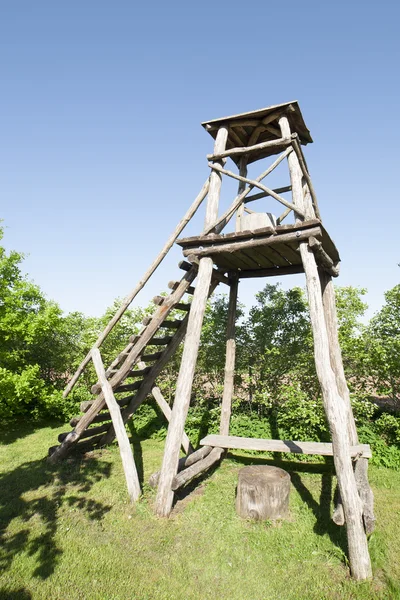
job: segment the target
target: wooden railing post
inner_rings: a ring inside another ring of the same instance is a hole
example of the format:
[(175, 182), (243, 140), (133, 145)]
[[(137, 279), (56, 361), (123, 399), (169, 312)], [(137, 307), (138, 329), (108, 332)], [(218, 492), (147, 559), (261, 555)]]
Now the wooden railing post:
[(226, 352), (225, 369), (223, 395), (221, 410), (220, 435), (228, 435), (230, 422), (232, 399), (234, 388), (234, 378), (236, 350), (235, 334), (236, 314), (238, 287), (238, 277), (234, 276), (231, 281), (228, 310)]

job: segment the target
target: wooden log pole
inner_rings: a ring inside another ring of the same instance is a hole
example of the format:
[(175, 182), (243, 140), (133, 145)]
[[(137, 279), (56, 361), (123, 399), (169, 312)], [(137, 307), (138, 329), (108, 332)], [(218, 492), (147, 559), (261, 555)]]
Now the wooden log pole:
[[(362, 505), (359, 497), (350, 454), (350, 444), (346, 403), (339, 393), (334, 372), (331, 367), (328, 335), (323, 306), (321, 285), (315, 256), (307, 243), (302, 242), (299, 247), (306, 278), (310, 315), (314, 341), (314, 353), (317, 375), (320, 383), (325, 411), (331, 434), (334, 456), (334, 462), (346, 521), (350, 567), (352, 575), (356, 580), (363, 580), (371, 577), (372, 573), (367, 541), (362, 520)], [(314, 218), (314, 212), (311, 203), (304, 204), (302, 172), (296, 153), (291, 153), (288, 157), (288, 162), (292, 188), (293, 203), (300, 208), (307, 218)], [(279, 119), (282, 136), (291, 135), (290, 126), (286, 116)], [(301, 219), (301, 215), (296, 208), (297, 215)]]
[[(159, 407), (163, 413), (168, 422), (170, 421), (172, 411), (169, 405), (165, 399), (159, 387), (157, 386), (152, 388), (151, 392)], [(188, 454), (192, 453), (194, 450), (192, 445), (186, 433), (183, 431), (181, 445), (185, 453)]]
[[(213, 223), (205, 229), (204, 234), (207, 234), (211, 232), (220, 233), (227, 224), (241, 204), (253, 188), (251, 184), (239, 195), (235, 198), (231, 205), (223, 215), (217, 219), (217, 221)], [(272, 172), (293, 150), (290, 146), (262, 173), (254, 181), (260, 182)], [(265, 192), (262, 194), (269, 195)]]
[[(202, 325), (211, 282), (213, 267), (212, 258), (207, 258), (200, 260), (196, 287), (192, 302), (191, 310), (188, 316), (188, 323), (186, 336), (177, 384), (176, 393), (166, 440), (155, 506), (156, 512), (159, 516), (168, 516), (172, 508), (173, 498), (172, 482), (177, 473), (180, 444), (187, 415), (199, 346)], [(217, 219), (222, 176), (214, 170), (210, 176), (210, 182), (204, 227), (205, 229)], [(222, 126), (218, 131), (213, 152), (218, 153), (223, 152), (226, 146), (228, 131), (227, 127)]]
[[(258, 188), (265, 192), (286, 207), (294, 209), (294, 205), (275, 192), (271, 189), (256, 181), (236, 174), (216, 164), (209, 163), (209, 166), (219, 173), (224, 174), (232, 178), (243, 182)], [(297, 212), (301, 218), (305, 218), (305, 213), (301, 211), (299, 207), (297, 207)], [(288, 155), (290, 157), (292, 153)]]
[(324, 269), (327, 273), (333, 277), (338, 277), (339, 273), (339, 264), (335, 264), (328, 254), (324, 250), (321, 242), (311, 236), (308, 241), (310, 247), (314, 252), (317, 264)]
[[(245, 203), (241, 202), (239, 207), (238, 207), (235, 226), (235, 231), (237, 232), (242, 230), (242, 222), (244, 210), (244, 204)], [(240, 160), (239, 175), (246, 179), (247, 173), (247, 156), (243, 155)], [(239, 181), (238, 188), (238, 198), (245, 191), (246, 185), (244, 181)]]
[(223, 394), (221, 410), (220, 431), (220, 435), (228, 435), (230, 422), (232, 399), (234, 388), (235, 358), (236, 354), (235, 329), (238, 288), (238, 276), (232, 278), (229, 300), (228, 311), (227, 330), (226, 353)]
[[(331, 276), (325, 271), (319, 268), (319, 275), (323, 298), (323, 303), (325, 319), (329, 341), (329, 346), (331, 366), (334, 372), (339, 393), (345, 402), (347, 413), (347, 425), (350, 443), (353, 447), (358, 444), (358, 437), (356, 425), (352, 409), (349, 391), (344, 370), (341, 350), (339, 344), (335, 292), (333, 282)], [(368, 459), (362, 456), (355, 459), (354, 466), (355, 476), (358, 490), (363, 506), (363, 517), (364, 525), (367, 535), (373, 531), (375, 520), (373, 506), (373, 493), (368, 480)], [(333, 516), (333, 521), (338, 525), (344, 525), (345, 519), (343, 506), (340, 494), (336, 504)]]
[(359, 497), (350, 454), (350, 444), (348, 430), (348, 411), (345, 401), (339, 394), (334, 373), (331, 367), (327, 329), (325, 323), (321, 288), (315, 258), (310, 248), (304, 243), (299, 246), (306, 277), (309, 305), (314, 341), (314, 352), (317, 375), (321, 386), (325, 411), (331, 434), (334, 454), (334, 461), (346, 522), (350, 564), (352, 576), (358, 580), (366, 579), (372, 576), (371, 566), (367, 541), (363, 525), (363, 508)]
[(226, 252), (235, 252), (239, 250), (244, 250), (261, 246), (272, 246), (276, 244), (285, 243), (307, 241), (309, 237), (322, 238), (322, 230), (318, 225), (307, 229), (294, 231), (286, 233), (281, 233), (264, 237), (255, 237), (248, 240), (227, 243), (225, 241), (217, 245), (212, 245), (195, 248), (190, 248), (183, 251), (184, 256), (195, 257), (199, 258)]
[(93, 348), (91, 352), (94, 365), (99, 382), (100, 381), (107, 406), (109, 410), (118, 442), (120, 453), (130, 499), (133, 502), (138, 500), (141, 493), (139, 480), (131, 448), (126, 430), (122, 418), (119, 406), (116, 401), (110, 384), (106, 378), (104, 367), (101, 358), (100, 352), (98, 348)]
[[(144, 286), (166, 256), (180, 234), (195, 214), (207, 195), (209, 186), (211, 180), (207, 179), (195, 200), (185, 215), (178, 224), (161, 251), (149, 268), (135, 287), (126, 297), (118, 310), (109, 322), (94, 344), (93, 348), (99, 348), (115, 325), (117, 324), (127, 309), (139, 292)], [(91, 359), (91, 352), (89, 352), (83, 360), (75, 373), (64, 390), (63, 397), (66, 398), (75, 385), (79, 377)]]
[(294, 150), (296, 153), (304, 178), (306, 181), (313, 204), (314, 211), (317, 218), (319, 219), (321, 218), (317, 198), (315, 191), (311, 178), (309, 174), (300, 143), (299, 143), (297, 134), (292, 135), (293, 145)]
[(251, 153), (268, 149), (281, 148), (288, 145), (292, 143), (292, 139), (290, 138), (283, 137), (275, 140), (264, 142), (250, 146), (238, 147), (223, 151), (218, 153), (214, 152), (213, 154), (207, 155), (207, 159), (211, 161), (215, 161), (230, 157)]
[(220, 460), (224, 452), (222, 448), (213, 448), (209, 454), (204, 458), (196, 462), (183, 470), (178, 474), (174, 476), (171, 486), (172, 490), (175, 491), (208, 469)]
[[(184, 469), (188, 467), (205, 458), (214, 449), (210, 446), (204, 446), (199, 449), (188, 455), (180, 458), (178, 462), (178, 473)], [(152, 474), (149, 480), (149, 484), (152, 488), (156, 488), (159, 481), (160, 473), (159, 471)]]

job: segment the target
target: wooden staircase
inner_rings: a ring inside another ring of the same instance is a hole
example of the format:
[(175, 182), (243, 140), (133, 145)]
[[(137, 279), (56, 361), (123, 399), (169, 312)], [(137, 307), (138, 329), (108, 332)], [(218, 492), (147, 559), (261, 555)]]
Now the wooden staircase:
[[(147, 396), (152, 393), (165, 416), (169, 421), (170, 409), (155, 384), (156, 379), (177, 350), (185, 335), (191, 306), (189, 299), (183, 301), (184, 295), (191, 296), (194, 292), (193, 284), (197, 276), (198, 266), (182, 260), (178, 267), (186, 272), (180, 281), (172, 281), (167, 286), (172, 290), (168, 296), (158, 296), (152, 300), (158, 306), (153, 315), (144, 319), (142, 331), (137, 335), (131, 337), (128, 343), (106, 370), (105, 374), (121, 411), (123, 422), (127, 422)], [(50, 461), (55, 462), (64, 457), (73, 446), (103, 446), (113, 441), (115, 434), (110, 413), (107, 408), (101, 385), (97, 383), (90, 388), (95, 399), (81, 404), (82, 415), (71, 418), (72, 431), (60, 434), (58, 438), (60, 445), (51, 447), (49, 451)], [(210, 296), (220, 281), (228, 284), (228, 280), (221, 272), (214, 269), (209, 292)], [(192, 450), (186, 434), (182, 440), (182, 445), (186, 453)], [(171, 311), (178, 311), (181, 318), (169, 318)]]

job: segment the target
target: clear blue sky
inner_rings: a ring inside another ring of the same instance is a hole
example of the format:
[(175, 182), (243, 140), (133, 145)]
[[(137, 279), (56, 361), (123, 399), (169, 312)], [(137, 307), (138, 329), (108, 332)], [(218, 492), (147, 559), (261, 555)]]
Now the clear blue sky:
[[(141, 2), (89, 0), (68, 2), (8, 0), (2, 3), (0, 30), (1, 119), (0, 145), (2, 208), (6, 247), (29, 253), (23, 269), (66, 311), (79, 310), (87, 314), (100, 315), (115, 297), (126, 295), (146, 269), (199, 190), (208, 173), (205, 155), (212, 149), (212, 139), (199, 125), (205, 120), (297, 99), (315, 143), (305, 149), (325, 224), (341, 252), (342, 268), (337, 284), (367, 287), (371, 311), (377, 310), (383, 301), (383, 292), (398, 283), (400, 203), (398, 186), (399, 158), (399, 3), (394, 0), (331, 2), (312, 1), (260, 2)], [(181, 254), (177, 248), (137, 302), (142, 305), (179, 274), (174, 267)], [(242, 283), (241, 300), (249, 304), (264, 280)], [(304, 284), (302, 276), (281, 279), (284, 286)], [(203, 212), (188, 232), (194, 234), (201, 231)], [(231, 200), (227, 188), (222, 205)]]

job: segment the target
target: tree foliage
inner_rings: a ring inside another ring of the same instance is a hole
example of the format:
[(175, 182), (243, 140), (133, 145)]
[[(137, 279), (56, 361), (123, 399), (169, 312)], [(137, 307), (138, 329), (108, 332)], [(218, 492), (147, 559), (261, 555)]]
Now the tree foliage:
[[(254, 305), (247, 311), (239, 304), (237, 311), (236, 344), (237, 354), (232, 432), (240, 435), (283, 437), (295, 439), (326, 439), (327, 431), (314, 364), (312, 334), (305, 292), (299, 288), (284, 290), (277, 284), (268, 284), (256, 296)], [(0, 245), (0, 417), (7, 420), (25, 417), (33, 418), (52, 416), (66, 418), (79, 413), (79, 401), (90, 398), (90, 388), (97, 378), (90, 364), (67, 400), (62, 399), (62, 389), (121, 303), (119, 299), (99, 318), (87, 317), (79, 313), (64, 315), (57, 304), (46, 299), (40, 288), (21, 273), (23, 254), (7, 251)], [(336, 288), (339, 334), (346, 374), (353, 397), (354, 410), (361, 440), (372, 444), (383, 465), (400, 465), (400, 419), (397, 412), (400, 390), (400, 284), (385, 294), (385, 304), (369, 323), (365, 325), (365, 290), (352, 287)], [(188, 421), (188, 430), (195, 436), (194, 443), (209, 431), (217, 431), (223, 386), (228, 306), (228, 296), (218, 295), (207, 304)], [(130, 336), (138, 333), (143, 318), (156, 308), (151, 304), (147, 307), (128, 310), (102, 346), (101, 351), (104, 362), (107, 366), (126, 345)], [(156, 381), (169, 402), (173, 402), (180, 362), (181, 348)], [(159, 411), (151, 403), (138, 412), (141, 432), (164, 434), (166, 428), (160, 428)], [(383, 403), (383, 396), (392, 399), (389, 413)]]

